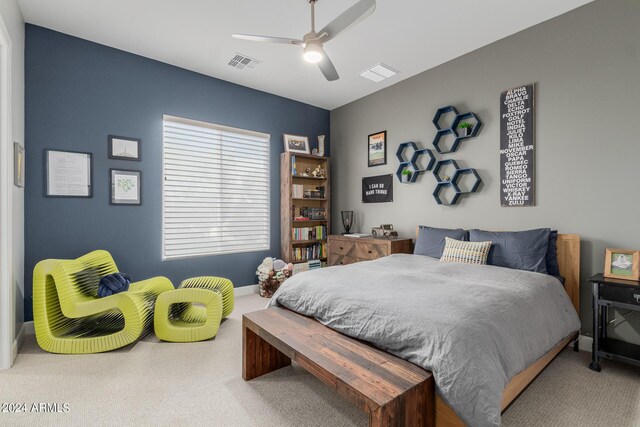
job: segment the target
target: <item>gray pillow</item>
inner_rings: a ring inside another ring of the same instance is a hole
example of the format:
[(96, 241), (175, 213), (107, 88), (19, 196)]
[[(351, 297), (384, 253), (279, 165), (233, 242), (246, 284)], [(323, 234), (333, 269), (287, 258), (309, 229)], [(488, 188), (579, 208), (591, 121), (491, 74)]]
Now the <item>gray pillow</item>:
[(457, 240), (464, 241), (468, 241), (468, 231), (461, 229), (448, 229), (436, 228), (425, 226), (419, 226), (418, 234), (414, 250), (414, 254), (428, 256), (435, 258), (441, 258), (445, 245), (445, 238), (448, 237)]
[(480, 230), (469, 230), (469, 240), (473, 242), (492, 241), (493, 244), (488, 257), (488, 264), (515, 269), (537, 272), (547, 274), (546, 258), (550, 232), (550, 228), (546, 228), (515, 232), (492, 232)]

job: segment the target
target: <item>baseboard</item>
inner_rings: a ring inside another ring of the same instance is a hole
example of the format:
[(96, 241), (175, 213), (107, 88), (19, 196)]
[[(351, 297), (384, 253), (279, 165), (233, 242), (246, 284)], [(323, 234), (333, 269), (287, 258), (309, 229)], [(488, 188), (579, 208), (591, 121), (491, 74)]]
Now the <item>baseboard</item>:
[[(11, 353), (10, 365), (12, 365), (16, 358), (19, 350), (21, 348), (24, 341), (24, 338), (27, 333), (27, 328), (26, 323), (23, 323), (15, 339), (12, 344)], [(27, 322), (31, 324), (31, 328), (33, 328), (33, 322)]]
[(255, 284), (257, 285), (252, 285), (240, 287), (234, 289), (234, 295), (236, 298), (242, 296), (250, 295), (259, 293), (259, 285)]
[(592, 351), (593, 338), (584, 335), (580, 335), (579, 340), (579, 347), (580, 351), (583, 351), (591, 353)]

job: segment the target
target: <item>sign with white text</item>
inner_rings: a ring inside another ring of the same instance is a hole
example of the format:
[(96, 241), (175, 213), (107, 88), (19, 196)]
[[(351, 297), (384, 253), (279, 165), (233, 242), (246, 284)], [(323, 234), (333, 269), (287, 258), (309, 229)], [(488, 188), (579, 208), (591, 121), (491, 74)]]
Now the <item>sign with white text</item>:
[(502, 206), (535, 206), (535, 84), (530, 84), (505, 91), (501, 94), (500, 103), (500, 197)]
[(363, 203), (372, 203), (393, 202), (393, 174), (383, 175), (362, 178), (362, 199)]

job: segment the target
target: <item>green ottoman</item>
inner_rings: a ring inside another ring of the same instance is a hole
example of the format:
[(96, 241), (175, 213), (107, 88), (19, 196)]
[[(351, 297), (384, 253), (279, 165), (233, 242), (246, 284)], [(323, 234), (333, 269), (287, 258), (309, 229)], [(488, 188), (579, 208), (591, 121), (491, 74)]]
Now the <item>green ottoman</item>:
[(160, 294), (156, 301), (154, 319), (154, 328), (156, 336), (161, 340), (173, 342), (191, 342), (209, 339), (216, 335), (220, 325), (221, 319), (226, 317), (232, 312), (234, 304), (234, 290), (232, 282), (227, 279), (215, 277), (206, 276), (188, 279), (182, 282), (178, 289)]

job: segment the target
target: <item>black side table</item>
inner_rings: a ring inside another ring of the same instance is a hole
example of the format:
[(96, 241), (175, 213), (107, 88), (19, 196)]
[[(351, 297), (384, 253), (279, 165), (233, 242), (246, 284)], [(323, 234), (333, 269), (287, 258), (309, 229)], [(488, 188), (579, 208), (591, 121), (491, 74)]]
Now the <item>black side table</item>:
[(608, 278), (599, 273), (589, 279), (593, 287), (593, 337), (592, 362), (589, 367), (596, 372), (602, 371), (598, 358), (603, 357), (607, 359), (620, 361), (640, 367), (640, 345), (630, 343), (607, 337), (608, 311), (610, 307), (636, 311), (640, 311), (640, 282), (636, 281)]

